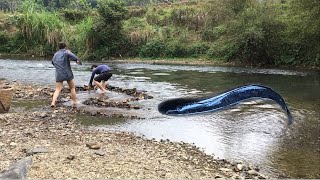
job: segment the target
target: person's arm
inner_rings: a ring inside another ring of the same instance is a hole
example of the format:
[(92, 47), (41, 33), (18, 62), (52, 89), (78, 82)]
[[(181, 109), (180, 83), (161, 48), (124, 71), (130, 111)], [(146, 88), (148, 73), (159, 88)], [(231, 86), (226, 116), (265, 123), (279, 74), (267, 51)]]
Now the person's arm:
[(51, 62), (53, 66), (55, 66), (54, 61), (56, 56), (56, 52), (53, 57)]
[(92, 82), (95, 75), (97, 71), (97, 67), (92, 73), (88, 87), (89, 87), (90, 90), (92, 86)]
[(75, 62), (80, 65), (83, 63), (81, 63), (79, 58), (74, 54), (70, 51), (68, 50), (66, 50), (66, 53), (69, 59), (73, 61), (77, 61)]

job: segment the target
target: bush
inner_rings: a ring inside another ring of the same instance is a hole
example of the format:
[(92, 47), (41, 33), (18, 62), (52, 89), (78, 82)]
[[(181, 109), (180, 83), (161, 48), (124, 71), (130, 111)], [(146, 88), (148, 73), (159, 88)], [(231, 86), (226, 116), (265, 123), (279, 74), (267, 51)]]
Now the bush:
[(63, 17), (68, 21), (74, 22), (78, 22), (82, 20), (86, 17), (87, 17), (88, 13), (87, 11), (76, 10), (70, 9), (65, 9), (63, 10), (62, 11)]
[(187, 47), (182, 43), (178, 41), (172, 40), (173, 41), (168, 41), (166, 44), (165, 49), (161, 50), (164, 51), (165, 56), (170, 57), (187, 57), (189, 53)]
[(286, 13), (283, 17), (283, 20), (287, 27), (283, 34), (284, 39), (286, 47), (281, 57), (281, 62), (288, 63), (294, 62), (296, 64), (304, 64), (317, 67), (320, 67), (320, 63), (319, 59), (320, 55), (320, 47), (319, 43), (320, 35), (320, 18), (319, 20), (320, 12), (320, 6), (319, 2), (312, 0), (289, 0), (286, 7), (288, 9)]
[(274, 64), (277, 59), (279, 59), (281, 52), (282, 54), (283, 44), (282, 38), (280, 33), (286, 27), (282, 22), (278, 20), (279, 15), (277, 6), (261, 3), (263, 4), (253, 4), (247, 7), (242, 7), (236, 10), (238, 14), (230, 21), (214, 28), (210, 38), (216, 39), (208, 53), (209, 57), (214, 58), (231, 61), (239, 60), (248, 64), (257, 64), (261, 65), (270, 64)]
[(224, 24), (211, 28), (206, 28), (202, 29), (201, 34), (201, 39), (205, 41), (214, 41), (218, 39), (223, 35), (225, 34), (227, 30), (226, 29), (225, 25)]
[(234, 60), (236, 52), (238, 52), (239, 47), (238, 47), (236, 43), (232, 42), (228, 42), (223, 40), (219, 41), (218, 41), (212, 44), (210, 48), (207, 52), (207, 55), (209, 59), (214, 59), (224, 61), (229, 61)]
[(147, 22), (150, 24), (161, 26), (165, 26), (169, 24), (169, 22), (170, 10), (167, 10), (167, 9), (152, 7), (154, 8), (148, 8), (148, 10), (145, 15)]
[(208, 44), (206, 43), (195, 43), (191, 45), (188, 48), (188, 53), (186, 53), (193, 57), (199, 57), (199, 56), (207, 54), (208, 49), (210, 48)]
[(147, 11), (147, 8), (143, 7), (132, 7), (128, 9), (128, 11), (127, 18), (138, 17), (143, 18)]
[(13, 35), (9, 36), (8, 35), (5, 31), (0, 31), (0, 42), (2, 42), (0, 45), (0, 52), (7, 53), (14, 53), (18, 52), (25, 51), (24, 47), (25, 45), (22, 34), (18, 32)]
[(1, 52), (6, 52), (6, 53), (10, 51), (10, 48), (8, 46), (8, 37), (5, 33), (4, 31), (0, 31), (0, 43), (1, 41), (0, 48)]
[(153, 58), (162, 57), (164, 55), (164, 51), (166, 47), (164, 42), (163, 42), (159, 40), (153, 40), (147, 43), (143, 46), (140, 49), (139, 55), (142, 57), (149, 57)]

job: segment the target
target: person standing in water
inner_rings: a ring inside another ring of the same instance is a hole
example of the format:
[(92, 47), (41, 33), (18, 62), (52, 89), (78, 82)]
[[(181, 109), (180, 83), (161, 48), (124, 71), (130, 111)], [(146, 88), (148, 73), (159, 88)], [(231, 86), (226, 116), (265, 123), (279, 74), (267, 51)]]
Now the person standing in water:
[(63, 81), (67, 81), (68, 84), (70, 89), (71, 95), (71, 101), (72, 105), (77, 105), (75, 86), (73, 73), (71, 69), (70, 60), (75, 61), (76, 61), (76, 63), (80, 65), (82, 64), (77, 56), (70, 51), (66, 49), (67, 45), (63, 42), (60, 42), (58, 46), (59, 46), (59, 50), (54, 54), (52, 61), (52, 63), (56, 70), (55, 74), (56, 78), (56, 86), (55, 91), (53, 95), (51, 106), (51, 107), (55, 107), (58, 96), (59, 96), (63, 86)]
[[(94, 84), (101, 89), (101, 93), (106, 93), (106, 80), (107, 82), (112, 75), (110, 66), (105, 65), (101, 65), (97, 66), (98, 65), (92, 65), (91, 68), (92, 73), (88, 87), (88, 91), (90, 92), (90, 91), (93, 86), (92, 87), (92, 83), (94, 80)], [(97, 74), (99, 75), (95, 77), (95, 78), (93, 77)]]

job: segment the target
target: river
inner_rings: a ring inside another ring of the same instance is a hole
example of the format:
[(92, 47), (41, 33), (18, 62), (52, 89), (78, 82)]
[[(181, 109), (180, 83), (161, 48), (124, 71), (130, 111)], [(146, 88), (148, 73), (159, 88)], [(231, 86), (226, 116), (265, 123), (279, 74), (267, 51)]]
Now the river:
[[(262, 167), (261, 171), (268, 174), (282, 174), (294, 178), (320, 178), (320, 78), (320, 73), (316, 71), (305, 71), (297, 70), (226, 67), (186, 65), (157, 65), (138, 63), (108, 63), (113, 70), (114, 76), (108, 81), (111, 85), (126, 88), (135, 88), (147, 92), (155, 98), (136, 102), (143, 107), (139, 112), (143, 118), (139, 119), (105, 121), (93, 127), (98, 128), (133, 132), (146, 138), (167, 139), (174, 141), (192, 143), (209, 154), (213, 154), (217, 157), (235, 161), (247, 162)], [(288, 127), (286, 115), (277, 104), (271, 101), (258, 100), (245, 102), (227, 110), (199, 115), (172, 117), (161, 115), (157, 110), (157, 105), (162, 101), (169, 98), (192, 96), (209, 96), (238, 86), (253, 83), (268, 86), (283, 96), (287, 103), (294, 117), (294, 123)], [(38, 85), (54, 87), (55, 76), (54, 69), (49, 60), (22, 60), (0, 59), (0, 78)], [(76, 85), (81, 86), (88, 83), (90, 76), (90, 63), (84, 63), (81, 67), (72, 62)], [(86, 93), (77, 95), (80, 101), (91, 96)], [(95, 118), (87, 117), (87, 121), (95, 121)]]

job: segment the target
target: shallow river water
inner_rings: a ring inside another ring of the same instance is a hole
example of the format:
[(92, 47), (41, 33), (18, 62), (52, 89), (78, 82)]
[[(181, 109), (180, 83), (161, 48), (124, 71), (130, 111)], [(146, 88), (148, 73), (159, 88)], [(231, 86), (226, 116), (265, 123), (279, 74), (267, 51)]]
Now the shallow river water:
[[(137, 110), (131, 110), (127, 113), (137, 113), (143, 119), (110, 119), (105, 120), (88, 116), (79, 118), (84, 122), (98, 128), (114, 130), (130, 131), (147, 138), (164, 139), (193, 143), (209, 154), (213, 154), (218, 157), (234, 161), (240, 161), (262, 166), (262, 172), (270, 174), (282, 174), (294, 178), (320, 178), (320, 73), (316, 71), (301, 71), (293, 70), (203, 66), (171, 65), (157, 65), (134, 63), (109, 63), (115, 73), (109, 81), (110, 85), (126, 88), (135, 88), (147, 92), (155, 98), (136, 102), (144, 108)], [(157, 110), (157, 105), (162, 101), (169, 98), (192, 96), (210, 96), (237, 86), (253, 83), (268, 86), (283, 96), (287, 103), (294, 117), (294, 122), (291, 126), (287, 126), (287, 117), (277, 104), (271, 101), (258, 100), (245, 102), (227, 110), (199, 115), (172, 117), (161, 115)], [(49, 60), (18, 60), (0, 59), (0, 78), (53, 87), (55, 79), (54, 68)], [(76, 85), (82, 86), (88, 83), (90, 77), (89, 62), (80, 66), (72, 64)], [(78, 95), (80, 102), (95, 94), (83, 93)], [(118, 96), (109, 92), (108, 96)]]

